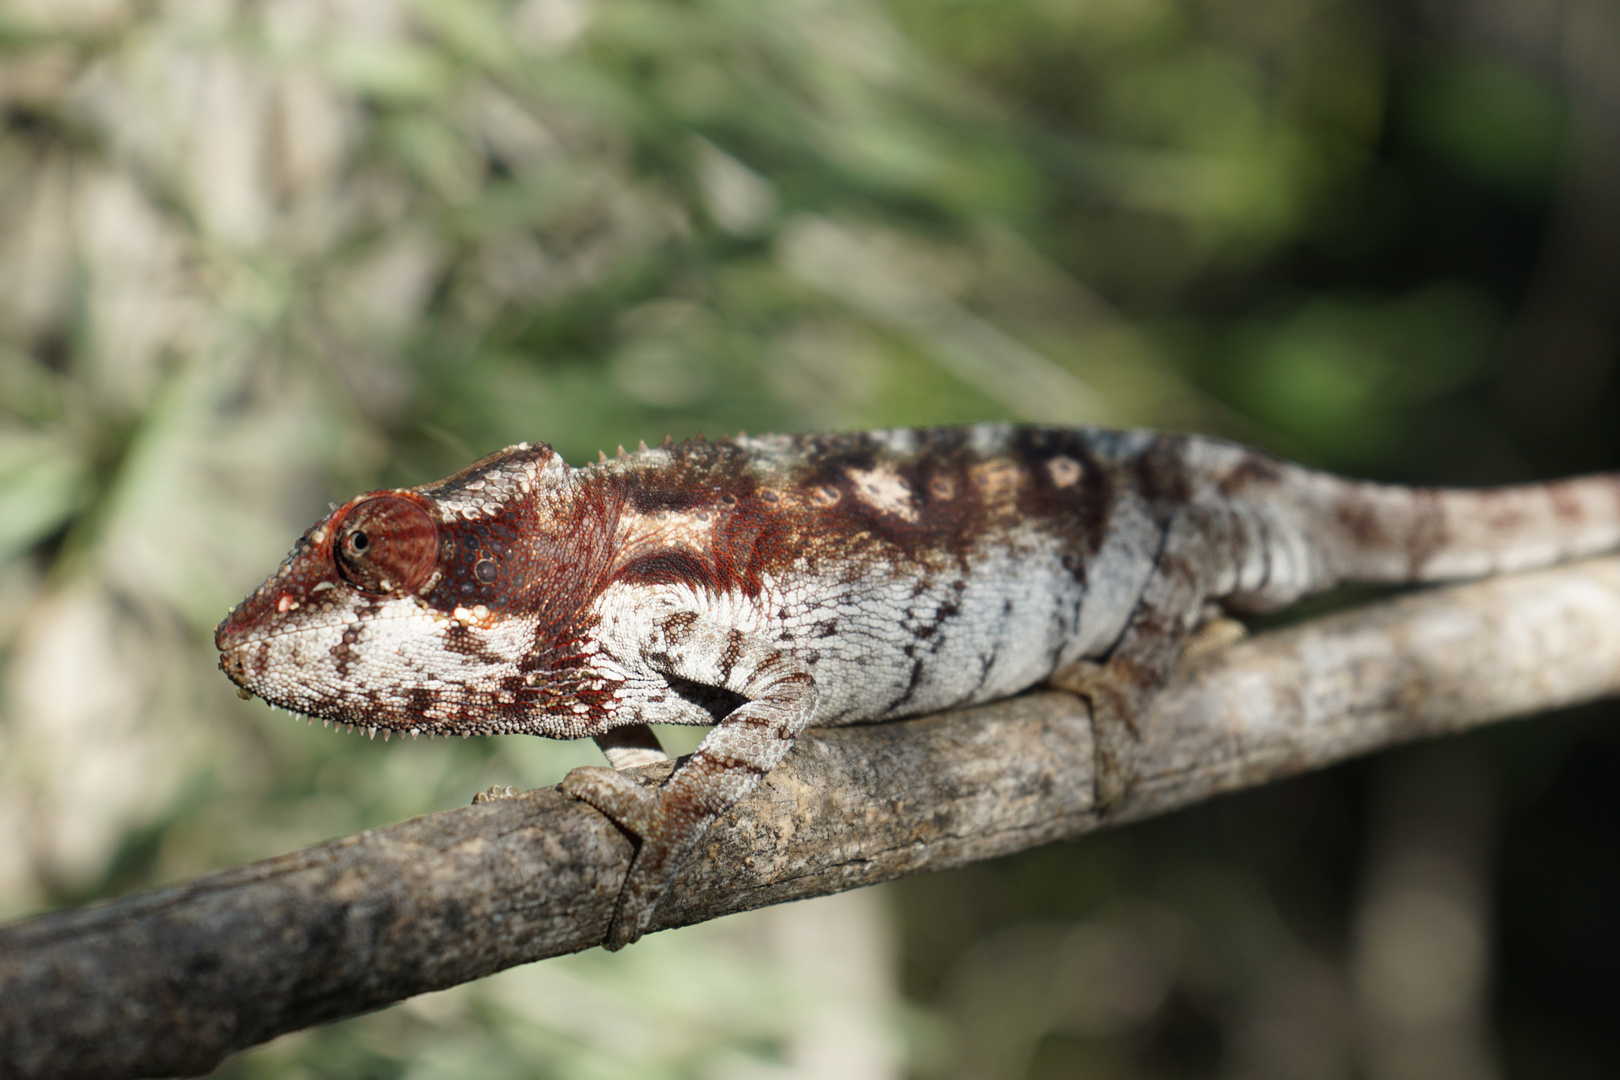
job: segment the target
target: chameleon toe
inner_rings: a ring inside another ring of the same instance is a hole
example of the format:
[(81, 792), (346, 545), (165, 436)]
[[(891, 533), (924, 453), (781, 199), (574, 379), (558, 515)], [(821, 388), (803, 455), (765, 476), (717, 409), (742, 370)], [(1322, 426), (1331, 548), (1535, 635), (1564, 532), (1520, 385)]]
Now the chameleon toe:
[(560, 785), (563, 791), (595, 808), (628, 832), (644, 841), (658, 833), (663, 823), (662, 805), (656, 789), (645, 787), (632, 777), (609, 768), (593, 766), (583, 766), (572, 769)]

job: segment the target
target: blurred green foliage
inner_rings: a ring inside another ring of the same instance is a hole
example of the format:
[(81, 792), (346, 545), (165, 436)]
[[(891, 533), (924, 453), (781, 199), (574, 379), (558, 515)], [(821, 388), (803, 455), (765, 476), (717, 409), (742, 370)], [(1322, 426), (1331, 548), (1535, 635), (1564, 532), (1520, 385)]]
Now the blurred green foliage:
[(1533, 201), (1545, 198), (1554, 179), (1560, 141), (1564, 135), (1564, 103), (1553, 89), (1503, 63), (1460, 56), (1438, 65), (1415, 84), (1409, 119), (1411, 139), (1484, 182)]
[[(1532, 316), (1567, 267), (1590, 281), (1615, 246), (1599, 230), (1564, 244), (1549, 224), (1584, 211), (1573, 191), (1604, 191), (1601, 78), (1605, 23), (1580, 23), (1588, 48), (1560, 64), (1501, 49), (1488, 4), (1379, 5), (1363, 0), (791, 0), (764, 6), (728, 0), (283, 0), (275, 3), (8, 0), (0, 8), (0, 908), (7, 917), (150, 885), (462, 802), (488, 783), (552, 784), (595, 748), (518, 738), (384, 747), (295, 728), (236, 698), (214, 668), (211, 623), (265, 574), (329, 498), (437, 477), (505, 443), (544, 438), (573, 460), (667, 434), (991, 420), (1161, 425), (1226, 434), (1337, 468), (1410, 480), (1511, 479), (1614, 457), (1606, 373)], [(1502, 1061), (1591, 1061), (1578, 1033), (1520, 1038), (1510, 1016), (1493, 1029), (1483, 971), (1457, 966), (1456, 1011), (1424, 1045), (1446, 1068), (1404, 1074), (1377, 943), (1428, 940), (1432, 924), (1383, 920), (1378, 852), (1405, 850), (1357, 806), (1384, 798), (1445, 823), (1445, 812), (1341, 775), (1025, 859), (669, 934), (622, 953), (555, 960), (273, 1044), (225, 1067), (232, 1076), (1493, 1076)], [(1460, 881), (1444, 931), (1485, 932), (1488, 862), (1471, 839), (1444, 851)], [(1600, 289), (1568, 318), (1608, 361)]]

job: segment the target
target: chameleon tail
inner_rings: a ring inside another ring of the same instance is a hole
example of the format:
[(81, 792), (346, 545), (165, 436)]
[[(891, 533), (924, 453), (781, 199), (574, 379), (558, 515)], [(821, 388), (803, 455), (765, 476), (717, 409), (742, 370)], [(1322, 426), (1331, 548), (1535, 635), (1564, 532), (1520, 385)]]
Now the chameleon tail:
[(1300, 478), (1307, 487), (1309, 511), (1320, 515), (1317, 535), (1323, 547), (1322, 584), (1431, 582), (1460, 579), (1533, 568), (1620, 548), (1620, 474), (1602, 474), (1537, 484), (1476, 489), (1406, 488), (1346, 480), (1321, 474), (1308, 474)]

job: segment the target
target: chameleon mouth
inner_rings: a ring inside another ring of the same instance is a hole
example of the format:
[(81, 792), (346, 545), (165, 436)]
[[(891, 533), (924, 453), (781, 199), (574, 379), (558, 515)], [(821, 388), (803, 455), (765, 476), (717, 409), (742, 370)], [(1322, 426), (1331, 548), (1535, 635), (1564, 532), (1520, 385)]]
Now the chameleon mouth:
[[(255, 680), (249, 670), (249, 650), (245, 648), (234, 648), (222, 652), (218, 664), (219, 668), (238, 688), (238, 696), (247, 699), (258, 697), (273, 710), (281, 709), (294, 716), (311, 722), (315, 719), (322, 719), (323, 726), (332, 725), (333, 729), (347, 727), (352, 731), (357, 727), (364, 731), (368, 729), (368, 723), (336, 718), (333, 714), (334, 710), (314, 701), (295, 702), (275, 693), (266, 693), (262, 683)], [(370, 726), (374, 734), (378, 727)]]
[(236, 685), (238, 696), (247, 699), (258, 697), (273, 708), (279, 708), (301, 716), (318, 716), (329, 715), (331, 710), (322, 707), (323, 703), (314, 700), (292, 701), (265, 678), (266, 648), (262, 641), (222, 646), (218, 663), (219, 669)]
[(423, 717), (392, 713), (372, 701), (347, 702), (339, 696), (322, 694), (306, 680), (289, 686), (265, 678), (265, 642), (252, 642), (222, 649), (217, 666), (238, 688), (238, 695), (244, 699), (259, 698), (273, 711), (279, 710), (310, 723), (317, 719), (334, 730), (358, 731), (374, 739), (380, 731), (386, 740), (390, 735), (449, 735), (450, 731)]

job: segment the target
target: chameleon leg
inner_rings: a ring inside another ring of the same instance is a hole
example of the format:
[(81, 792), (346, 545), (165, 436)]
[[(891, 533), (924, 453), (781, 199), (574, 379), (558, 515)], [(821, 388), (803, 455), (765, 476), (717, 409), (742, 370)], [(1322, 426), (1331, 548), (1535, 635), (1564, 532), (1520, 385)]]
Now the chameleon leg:
[[(1189, 641), (1195, 641), (1206, 599), (1232, 592), (1250, 576), (1252, 531), (1244, 518), (1203, 507), (1190, 507), (1178, 513), (1169, 523), (1163, 547), (1120, 639), (1103, 662), (1081, 661), (1054, 672), (1048, 683), (1086, 699), (1091, 709), (1095, 747), (1096, 808), (1103, 814), (1119, 806), (1134, 782), (1142, 733), (1140, 724), (1154, 695), (1171, 679)], [(1222, 626), (1212, 634), (1231, 639), (1233, 627)]]
[(668, 757), (655, 734), (649, 726), (644, 724), (632, 724), (615, 728), (601, 735), (595, 737), (594, 741), (607, 758), (611, 767), (616, 770), (631, 768), (667, 761)]
[(634, 777), (601, 767), (578, 767), (565, 778), (562, 789), (601, 811), (640, 840), (604, 943), (611, 951), (637, 940), (647, 929), (653, 913), (680, 867), (715, 819), (758, 785), (760, 778), (779, 762), (814, 715), (818, 694), (814, 680), (792, 654), (735, 629), (693, 617), (668, 623), (658, 657), (665, 673), (709, 685), (725, 686), (749, 699), (715, 725), (698, 749), (658, 788), (643, 787)]

